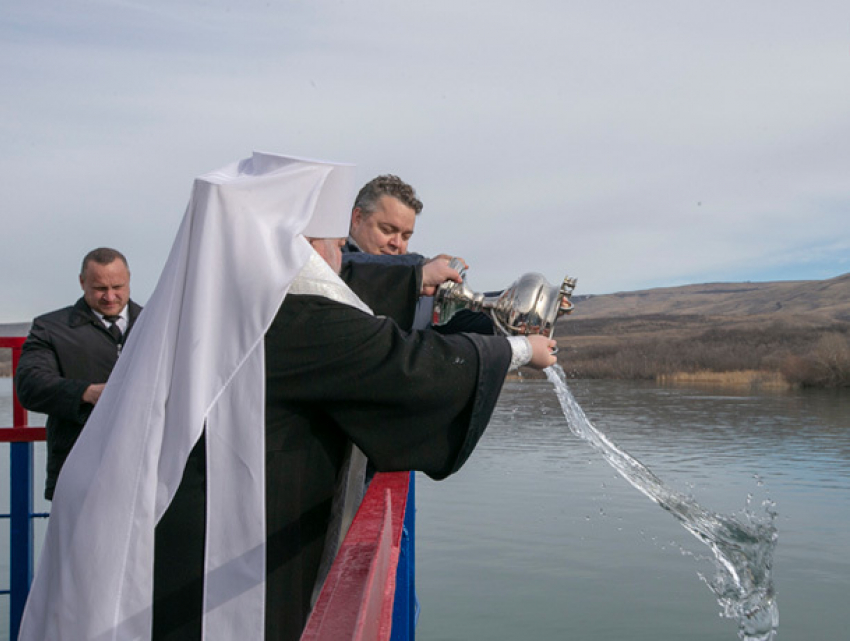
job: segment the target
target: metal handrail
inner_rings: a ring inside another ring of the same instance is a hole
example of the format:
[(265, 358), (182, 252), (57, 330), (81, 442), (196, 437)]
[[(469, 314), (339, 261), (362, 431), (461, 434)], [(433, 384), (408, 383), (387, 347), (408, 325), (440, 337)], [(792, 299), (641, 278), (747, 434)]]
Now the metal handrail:
[(407, 504), (413, 474), (408, 471), (375, 475), (336, 557), (300, 641), (337, 641), (342, 638), (352, 641), (392, 641), (412, 639), (412, 610), (399, 607), (399, 599), (410, 603), (412, 584), (407, 580), (410, 568), (404, 566), (410, 559), (411, 532), (404, 525), (413, 507)]

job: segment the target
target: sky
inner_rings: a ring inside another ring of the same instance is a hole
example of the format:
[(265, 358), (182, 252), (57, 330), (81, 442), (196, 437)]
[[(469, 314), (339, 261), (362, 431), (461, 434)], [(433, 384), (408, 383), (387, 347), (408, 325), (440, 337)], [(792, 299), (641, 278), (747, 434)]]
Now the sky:
[(356, 164), (360, 183), (389, 172), (414, 185), (424, 205), (409, 250), (460, 255), (468, 262), (467, 282), (476, 292), (504, 288), (525, 272), (540, 272), (555, 285), (568, 275), (579, 279), (575, 294), (598, 294), (707, 282), (828, 279), (850, 271), (850, 4), (845, 0), (648, 0), (641, 2), (591, 0), (407, 0), (189, 1), (81, 0), (76, 2), (7, 0), (0, 10), (0, 322), (20, 322), (77, 300), (80, 260), (92, 247), (111, 246), (125, 252), (131, 266), (133, 299), (145, 303), (156, 285), (196, 177), (259, 150)]

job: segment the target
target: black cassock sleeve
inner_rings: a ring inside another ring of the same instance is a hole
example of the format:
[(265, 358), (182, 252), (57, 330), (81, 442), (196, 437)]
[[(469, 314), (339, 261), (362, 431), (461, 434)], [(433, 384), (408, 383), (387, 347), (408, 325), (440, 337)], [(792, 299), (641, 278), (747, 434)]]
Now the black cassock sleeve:
[(376, 263), (349, 261), (343, 263), (340, 276), (343, 280), (372, 310), (377, 315), (392, 318), (403, 329), (407, 330), (411, 329), (421, 288), (422, 270), (421, 266), (402, 263), (394, 264), (386, 262)]
[(508, 341), (502, 337), (459, 334), (445, 337), (428, 330), (406, 333), (391, 320), (372, 317), (348, 306), (315, 296), (288, 296), (266, 337), (267, 408), (267, 436), (286, 438), (294, 431), (308, 430), (320, 440), (334, 440), (334, 436), (348, 438), (360, 447), (379, 471), (418, 470), (440, 479), (457, 470), (470, 454), (486, 426), (499, 394), (512, 355)]
[(393, 322), (320, 297), (288, 295), (265, 338), (267, 384), (266, 389), (267, 610), (266, 639), (293, 641), (299, 637), (310, 607), (311, 596), (323, 553), (337, 480), (349, 441), (356, 443), (378, 471), (419, 470), (440, 479), (457, 470), (470, 455), (485, 428), (497, 400), (512, 353), (506, 338), (460, 335), (445, 337), (429, 330), (407, 333)]

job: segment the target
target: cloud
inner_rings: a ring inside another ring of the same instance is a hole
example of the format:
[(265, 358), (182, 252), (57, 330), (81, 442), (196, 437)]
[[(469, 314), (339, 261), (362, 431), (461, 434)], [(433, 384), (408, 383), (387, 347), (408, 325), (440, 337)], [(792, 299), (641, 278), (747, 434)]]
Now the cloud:
[(850, 90), (843, 81), (850, 58), (846, 28), (850, 7), (837, 1), (684, 3), (662, 0), (639, 3), (528, 2), (398, 3), (384, 1), (178, 2), (159, 4), (100, 0), (83, 3), (74, 12), (56, 1), (5, 6), (0, 24), (0, 122), (3, 228), (15, 240), (0, 253), (0, 270), (16, 276), (0, 282), (0, 321), (16, 321), (74, 301), (79, 258), (95, 244), (115, 245), (126, 252), (133, 268), (134, 295), (143, 302), (152, 291), (185, 206), (193, 177), (259, 149), (355, 162), (362, 182), (379, 173), (395, 172), (416, 186), (426, 206), (411, 247), (425, 253), (456, 252), (471, 262), (470, 282), (483, 290), (504, 286), (525, 271), (539, 271), (555, 282), (566, 273), (579, 277), (579, 293), (601, 293), (701, 281), (828, 277), (847, 270), (848, 161)]

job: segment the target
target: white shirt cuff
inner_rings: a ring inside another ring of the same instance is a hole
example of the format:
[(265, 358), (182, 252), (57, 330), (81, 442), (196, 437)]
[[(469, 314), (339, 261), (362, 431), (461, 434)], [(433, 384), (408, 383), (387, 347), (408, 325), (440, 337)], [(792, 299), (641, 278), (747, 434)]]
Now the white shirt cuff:
[(509, 370), (514, 370), (530, 362), (532, 357), (532, 349), (530, 341), (524, 336), (509, 336), (507, 338), (510, 344), (512, 351), (512, 355)]

